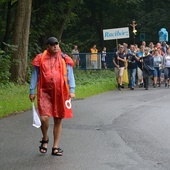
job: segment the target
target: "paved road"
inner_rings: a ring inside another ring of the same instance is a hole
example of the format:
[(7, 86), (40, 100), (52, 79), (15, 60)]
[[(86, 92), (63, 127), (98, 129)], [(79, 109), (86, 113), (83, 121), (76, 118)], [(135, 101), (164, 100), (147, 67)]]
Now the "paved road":
[(60, 147), (64, 149), (64, 153), (63, 157), (57, 157), (51, 156), (52, 138), (52, 133), (53, 121), (50, 122), (49, 136), (50, 138), (47, 154), (43, 155), (39, 153), (38, 148), (41, 137), (40, 129), (32, 128), (32, 113), (29, 111), (13, 116), (6, 118), (0, 120), (0, 170), (57, 170), (170, 170), (170, 89), (166, 89), (163, 87), (155, 89), (151, 87), (148, 91), (138, 88), (133, 91), (126, 89), (120, 92), (116, 90), (98, 95), (82, 100), (73, 101), (74, 118), (70, 120), (63, 120), (63, 131), (60, 143)]

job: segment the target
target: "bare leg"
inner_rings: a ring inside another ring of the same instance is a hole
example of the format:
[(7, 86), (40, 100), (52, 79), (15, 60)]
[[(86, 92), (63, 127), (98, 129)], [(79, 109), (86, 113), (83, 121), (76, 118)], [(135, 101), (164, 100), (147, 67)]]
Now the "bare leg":
[(154, 87), (156, 87), (157, 83), (157, 77), (154, 77)]
[[(49, 117), (47, 116), (41, 116), (41, 124), (42, 122), (41, 129), (43, 137), (42, 139), (45, 141), (49, 140), (48, 139), (48, 135), (47, 134), (49, 126)], [(47, 143), (45, 143), (44, 142), (43, 147), (47, 148)], [(44, 149), (40, 149), (42, 150), (40, 151), (45, 153), (46, 151)]]
[(107, 69), (107, 66), (105, 62), (104, 63), (104, 68)]
[(62, 119), (56, 118), (54, 118), (54, 130), (53, 128), (54, 141), (53, 148), (58, 148), (59, 141), (62, 129)]
[(78, 60), (77, 58), (76, 63), (77, 68), (79, 68), (79, 58)]

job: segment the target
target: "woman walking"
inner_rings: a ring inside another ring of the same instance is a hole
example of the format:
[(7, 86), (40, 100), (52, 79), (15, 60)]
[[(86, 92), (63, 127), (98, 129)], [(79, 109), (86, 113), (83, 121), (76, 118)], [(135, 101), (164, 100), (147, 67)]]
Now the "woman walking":
[(165, 87), (170, 87), (170, 48), (168, 48), (167, 53), (166, 55), (165, 53), (164, 60), (164, 69), (165, 83)]
[(156, 49), (155, 49), (153, 57), (154, 65), (154, 71), (153, 73), (154, 81), (153, 85), (154, 89), (157, 85), (158, 82), (159, 84), (159, 88), (161, 84), (161, 77), (163, 65), (163, 56), (159, 54), (158, 50)]

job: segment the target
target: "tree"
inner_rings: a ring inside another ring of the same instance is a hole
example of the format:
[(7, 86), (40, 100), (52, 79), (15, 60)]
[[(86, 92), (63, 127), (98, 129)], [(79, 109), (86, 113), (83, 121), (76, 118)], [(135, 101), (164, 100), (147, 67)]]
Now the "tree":
[(12, 56), (11, 77), (11, 80), (15, 82), (20, 83), (25, 82), (27, 77), (27, 64), (28, 46), (29, 38), (30, 22), (31, 14), (32, 0), (18, 0), (17, 3), (17, 10), (15, 16), (15, 20), (13, 34), (13, 39), (12, 42), (14, 43), (12, 44), (17, 46), (17, 50)]
[(1, 45), (2, 50), (6, 50), (5, 49), (4, 41), (6, 43), (9, 37), (10, 33), (11, 29), (10, 31), (11, 22), (13, 17), (12, 16), (12, 11), (13, 5), (14, 7), (17, 0), (4, 0), (3, 4), (5, 4), (5, 8), (6, 8), (5, 12), (6, 20), (5, 31), (4, 31), (5, 33), (4, 34), (3, 41)]

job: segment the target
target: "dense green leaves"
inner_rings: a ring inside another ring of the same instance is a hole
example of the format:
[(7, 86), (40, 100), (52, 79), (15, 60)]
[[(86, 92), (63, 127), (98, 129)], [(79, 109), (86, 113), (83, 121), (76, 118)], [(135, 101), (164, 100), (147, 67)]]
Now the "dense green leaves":
[[(147, 45), (151, 41), (158, 43), (158, 32), (163, 27), (170, 31), (170, 24), (169, 20), (170, 16), (170, 5), (169, 0), (160, 1), (156, 0), (126, 0), (128, 1), (120, 0), (64, 0), (33, 0), (32, 5), (31, 27), (30, 30), (28, 60), (29, 61), (38, 53), (46, 48), (45, 44), (46, 40), (49, 36), (56, 36), (60, 40), (62, 48), (66, 53), (70, 53), (75, 44), (79, 46), (80, 52), (89, 52), (89, 50), (95, 43), (100, 52), (105, 45), (108, 51), (112, 51), (116, 44), (116, 40), (106, 41), (103, 40), (103, 29), (126, 27), (129, 26), (131, 35), (129, 39), (123, 39), (119, 40), (119, 44), (125, 42), (129, 44), (133, 43), (133, 38), (132, 27), (130, 26), (132, 19), (135, 19), (137, 23), (137, 30), (136, 43), (141, 44), (140, 39), (140, 33), (145, 33)], [(12, 43), (13, 35), (13, 30), (15, 19), (14, 20), (17, 4), (17, 0), (2, 0), (0, 3), (0, 26), (1, 24), (0, 37), (1, 47), (6, 50), (2, 42), (10, 44)]]
[[(45, 48), (45, 40), (50, 36), (55, 36), (60, 39), (64, 44), (71, 43), (71, 45), (75, 44), (79, 45), (80, 50), (84, 52), (89, 52), (89, 49), (94, 43), (98, 45), (100, 50), (105, 44), (111, 52), (115, 45), (115, 41), (104, 42), (102, 32), (103, 29), (125, 27), (129, 25), (134, 18), (137, 22), (137, 26), (138, 34), (136, 38), (137, 43), (141, 43), (139, 40), (139, 33), (145, 33), (147, 42), (151, 41), (158, 42), (158, 32), (162, 26), (170, 30), (170, 24), (168, 21), (170, 14), (169, 9), (170, 5), (168, 0), (163, 1), (151, 0), (152, 1), (144, 0), (108, 0), (104, 1), (100, 0), (58, 0), (59, 1), (51, 0), (47, 1), (43, 0), (34, 0), (33, 2), (31, 23), (30, 40), (30, 49), (29, 53), (33, 56), (38, 52)], [(1, 41), (3, 40), (3, 36), (5, 29), (5, 24), (3, 14), (0, 18), (1, 28)], [(126, 41), (129, 44), (133, 42), (133, 36), (131, 36), (130, 39), (120, 40), (120, 42)], [(8, 3), (8, 0), (3, 0), (0, 4), (1, 11), (4, 6), (4, 5)], [(17, 0), (10, 0), (11, 4), (15, 3)], [(12, 14), (15, 10), (15, 5), (12, 9)], [(10, 27), (12, 26), (14, 21), (10, 23)], [(10, 38), (8, 38), (6, 42), (10, 42)], [(11, 29), (10, 34), (13, 33)], [(132, 29), (130, 26), (130, 32)], [(7, 36), (12, 38), (10, 35)]]

